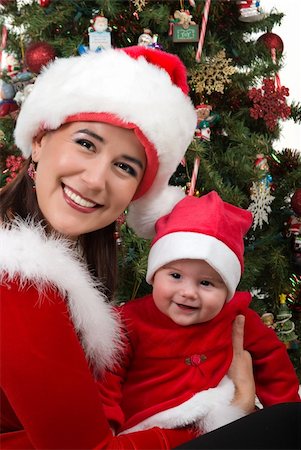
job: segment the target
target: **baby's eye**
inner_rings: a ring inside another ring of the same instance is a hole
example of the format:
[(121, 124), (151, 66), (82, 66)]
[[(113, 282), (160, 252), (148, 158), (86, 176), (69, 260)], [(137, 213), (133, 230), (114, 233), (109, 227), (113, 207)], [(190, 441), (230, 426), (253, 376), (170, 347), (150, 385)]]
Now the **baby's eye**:
[(182, 276), (178, 273), (174, 272), (170, 274), (171, 277), (175, 279), (180, 279), (181, 277)]
[(199, 283), (204, 286), (209, 286), (213, 284), (209, 281), (207, 280), (203, 280)]
[(76, 139), (76, 144), (77, 142), (80, 146), (84, 147), (89, 150), (94, 150), (95, 148), (94, 144), (90, 141), (86, 139)]
[(137, 175), (137, 171), (130, 165), (126, 163), (122, 162), (119, 162), (115, 164), (115, 165), (125, 172), (134, 177), (138, 176)]

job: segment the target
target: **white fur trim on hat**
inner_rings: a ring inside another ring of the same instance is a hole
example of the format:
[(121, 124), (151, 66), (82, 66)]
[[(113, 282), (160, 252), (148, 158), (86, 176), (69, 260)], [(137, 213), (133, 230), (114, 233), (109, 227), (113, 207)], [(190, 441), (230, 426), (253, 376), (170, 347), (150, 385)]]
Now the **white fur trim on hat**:
[(154, 237), (155, 231), (155, 223), (157, 219), (169, 213), (177, 203), (185, 197), (185, 192), (179, 187), (169, 185), (164, 188), (161, 185), (160, 181), (155, 181), (152, 187), (146, 195), (130, 204), (127, 216), (127, 222), (129, 226), (133, 228), (138, 235), (145, 238), (150, 238)]
[(148, 268), (146, 278), (147, 282), (151, 284), (155, 272), (161, 267), (172, 261), (183, 259), (199, 259), (204, 260), (218, 272), (227, 286), (228, 291), (227, 300), (229, 301), (233, 296), (240, 280), (241, 272), (241, 266), (239, 260), (236, 255), (226, 244), (212, 236), (193, 232), (176, 232), (165, 235), (154, 243), (150, 251), (148, 261)]

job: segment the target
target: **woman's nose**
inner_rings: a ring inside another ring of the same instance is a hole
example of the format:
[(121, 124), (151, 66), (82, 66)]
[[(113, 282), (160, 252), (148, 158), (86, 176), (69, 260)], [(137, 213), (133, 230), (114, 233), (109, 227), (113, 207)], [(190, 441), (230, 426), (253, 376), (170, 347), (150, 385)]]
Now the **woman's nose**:
[(88, 165), (86, 166), (84, 171), (82, 175), (83, 180), (90, 189), (97, 190), (102, 190), (106, 188), (108, 176), (109, 176), (109, 165), (104, 161), (90, 161)]

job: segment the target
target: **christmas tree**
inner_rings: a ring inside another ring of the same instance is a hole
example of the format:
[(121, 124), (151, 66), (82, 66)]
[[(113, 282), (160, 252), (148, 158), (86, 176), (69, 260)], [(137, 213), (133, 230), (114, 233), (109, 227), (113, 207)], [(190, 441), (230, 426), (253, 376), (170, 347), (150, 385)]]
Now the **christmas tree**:
[[(183, 187), (187, 194), (199, 196), (213, 189), (226, 201), (251, 210), (254, 215), (254, 224), (246, 239), (245, 271), (238, 289), (252, 291), (253, 297), (252, 307), (260, 314), (271, 313), (277, 318), (279, 307), (279, 295), (285, 294), (297, 335), (301, 338), (300, 318), (301, 314), (301, 158), (298, 149), (285, 148), (276, 152), (272, 146), (279, 136), (282, 120), (292, 118), (296, 123), (301, 121), (301, 105), (295, 101), (288, 103), (288, 87), (281, 86), (281, 68), (285, 62), (283, 54), (285, 41), (273, 31), (273, 27), (281, 23), (284, 14), (264, 11), (264, 1), (245, 1), (173, 0), (167, 1), (145, 0), (87, 0), (83, 1), (33, 0), (0, 0), (0, 29), (2, 34), (0, 115), (1, 119), (1, 185), (15, 176), (23, 160), (13, 142), (13, 129), (20, 105), (28, 93), (42, 67), (54, 58), (80, 54), (90, 51), (103, 51), (108, 47), (122, 47), (140, 44), (178, 54), (187, 67), (192, 99), (197, 110), (198, 126), (185, 158), (170, 182)], [(126, 226), (126, 216), (119, 221), (120, 279), (118, 302), (150, 292), (150, 287), (144, 282), (149, 242), (139, 238)], [(290, 353), (297, 372), (300, 377), (300, 346)]]

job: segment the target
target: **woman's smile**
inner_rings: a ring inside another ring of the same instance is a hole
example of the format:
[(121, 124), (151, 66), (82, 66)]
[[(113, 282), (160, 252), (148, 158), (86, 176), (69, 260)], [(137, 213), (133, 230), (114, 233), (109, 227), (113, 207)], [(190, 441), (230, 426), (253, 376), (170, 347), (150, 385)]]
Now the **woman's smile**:
[(73, 122), (63, 125), (60, 129), (38, 136), (33, 143), (33, 160), (37, 163), (36, 180), (36, 193), (41, 211), (50, 226), (61, 234), (74, 238), (79, 236), (105, 227), (114, 222), (128, 206), (140, 184), (144, 174), (146, 163), (145, 149), (136, 136), (134, 131), (99, 122)]
[(61, 185), (63, 186), (63, 194), (66, 201), (70, 206), (83, 212), (86, 213), (94, 212), (96, 208), (101, 206), (85, 198), (78, 193), (74, 190), (70, 188), (65, 185)]

